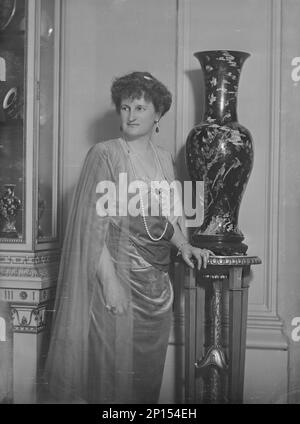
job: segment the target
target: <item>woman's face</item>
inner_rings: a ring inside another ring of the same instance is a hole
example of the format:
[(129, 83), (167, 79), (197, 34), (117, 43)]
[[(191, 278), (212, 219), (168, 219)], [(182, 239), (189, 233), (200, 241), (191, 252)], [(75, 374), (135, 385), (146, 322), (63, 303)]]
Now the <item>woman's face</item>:
[(134, 140), (143, 137), (151, 137), (155, 121), (159, 119), (159, 114), (155, 110), (153, 103), (150, 101), (146, 101), (143, 96), (139, 99), (123, 99), (120, 106), (120, 110), (121, 124), (123, 133), (127, 140)]

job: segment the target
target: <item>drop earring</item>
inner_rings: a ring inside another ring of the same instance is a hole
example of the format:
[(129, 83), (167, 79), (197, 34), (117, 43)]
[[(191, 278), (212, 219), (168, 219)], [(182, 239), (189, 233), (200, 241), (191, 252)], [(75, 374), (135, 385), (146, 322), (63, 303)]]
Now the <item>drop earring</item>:
[(160, 130), (159, 125), (159, 121), (157, 120), (155, 121), (154, 121), (156, 125), (156, 130), (155, 128), (156, 133), (159, 133)]
[(120, 126), (120, 132), (123, 132), (122, 126)]

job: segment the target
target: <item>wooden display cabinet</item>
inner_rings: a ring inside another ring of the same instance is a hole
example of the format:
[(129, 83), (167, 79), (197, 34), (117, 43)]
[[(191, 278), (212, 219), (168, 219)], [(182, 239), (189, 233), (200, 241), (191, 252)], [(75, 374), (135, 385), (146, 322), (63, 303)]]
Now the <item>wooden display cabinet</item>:
[(38, 401), (38, 384), (47, 345), (49, 324), (49, 312), (53, 301), (58, 270), (60, 245), (59, 230), (60, 217), (59, 148), (60, 28), (61, 0), (13, 0), (0, 2), (0, 271), (0, 403), (34, 403)]

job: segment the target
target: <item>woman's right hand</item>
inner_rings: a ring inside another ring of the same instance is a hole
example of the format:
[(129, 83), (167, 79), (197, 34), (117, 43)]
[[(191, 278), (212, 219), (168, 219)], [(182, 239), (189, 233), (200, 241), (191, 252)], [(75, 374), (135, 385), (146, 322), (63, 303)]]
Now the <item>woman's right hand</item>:
[(111, 280), (107, 280), (103, 285), (103, 294), (104, 298), (105, 306), (110, 313), (114, 314), (121, 315), (126, 313), (129, 305), (129, 301), (127, 296), (125, 290), (120, 283)]
[(106, 245), (104, 244), (98, 266), (97, 272), (97, 276), (101, 285), (104, 299), (105, 306), (110, 313), (115, 314), (123, 314), (127, 311), (129, 304), (128, 297), (126, 291), (118, 277), (116, 273), (115, 267), (111, 256), (108, 250)]

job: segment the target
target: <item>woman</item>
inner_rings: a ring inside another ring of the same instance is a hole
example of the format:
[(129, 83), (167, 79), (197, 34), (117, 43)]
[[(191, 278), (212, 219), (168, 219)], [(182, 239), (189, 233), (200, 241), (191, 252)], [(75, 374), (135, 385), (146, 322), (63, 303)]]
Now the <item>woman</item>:
[[(97, 144), (88, 153), (74, 198), (65, 238), (58, 282), (55, 310), (55, 318), (46, 369), (47, 382), (51, 391), (60, 401), (100, 403), (156, 403), (159, 396), (171, 322), (171, 310), (173, 294), (168, 272), (171, 244), (175, 245), (188, 265), (193, 267), (192, 256), (198, 261), (198, 267), (206, 265), (210, 251), (193, 247), (188, 243), (181, 230), (173, 207), (168, 217), (162, 214), (162, 193), (151, 191), (151, 181), (174, 181), (174, 175), (171, 155), (161, 148), (155, 146), (152, 141), (154, 130), (159, 131), (159, 120), (171, 107), (171, 94), (163, 84), (147, 72), (134, 72), (114, 80), (111, 90), (112, 99), (120, 116), (122, 137)], [(119, 195), (113, 195), (113, 205), (104, 210), (110, 200), (101, 189), (102, 182), (124, 195), (124, 187), (120, 187), (120, 176), (128, 177), (128, 184), (137, 182), (138, 194), (128, 190), (128, 213), (124, 213), (124, 206)], [(160, 213), (152, 217), (150, 208), (155, 202)]]

